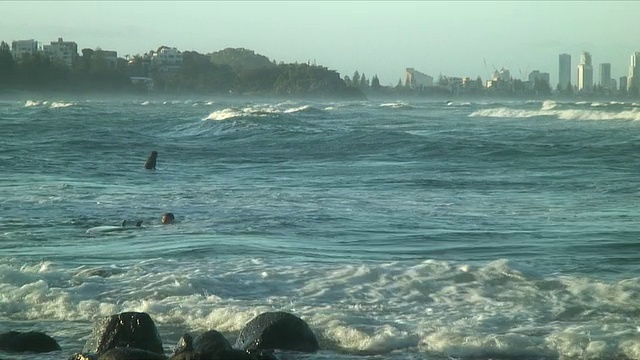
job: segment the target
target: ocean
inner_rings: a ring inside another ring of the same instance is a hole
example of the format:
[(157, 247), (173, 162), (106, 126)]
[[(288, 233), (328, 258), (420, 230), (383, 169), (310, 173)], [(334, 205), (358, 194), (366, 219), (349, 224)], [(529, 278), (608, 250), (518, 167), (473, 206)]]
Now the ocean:
[[(196, 335), (212, 328), (221, 332), (233, 343), (244, 324), (263, 311), (288, 311), (308, 322), (322, 347), (317, 354), (279, 353), (280, 359), (430, 359), (640, 359), (640, 104), (631, 102), (482, 100), (478, 101), (285, 101), (261, 99), (174, 97), (104, 98), (43, 95), (26, 99), (0, 99), (0, 331), (43, 331), (59, 341), (62, 351), (39, 355), (0, 353), (2, 359), (62, 360), (82, 350), (96, 318), (127, 311), (147, 312), (156, 323), (168, 355), (184, 332)], [(124, 220), (142, 220), (144, 227), (109, 233), (86, 233), (90, 227), (119, 224)], [(142, 168), (151, 150), (159, 152), (156, 171)], [(175, 213), (176, 223), (163, 226), (159, 220), (164, 212)]]

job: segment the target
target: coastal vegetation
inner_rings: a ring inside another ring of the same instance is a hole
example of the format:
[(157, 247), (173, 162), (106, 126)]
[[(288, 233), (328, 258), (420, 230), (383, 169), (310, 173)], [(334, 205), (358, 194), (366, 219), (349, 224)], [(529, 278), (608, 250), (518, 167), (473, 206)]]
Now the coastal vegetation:
[[(266, 57), (245, 49), (227, 49), (207, 55), (192, 51), (183, 52), (181, 66), (172, 68), (157, 66), (148, 60), (154, 52), (153, 50), (143, 56), (136, 55), (128, 59), (118, 58), (115, 64), (110, 63), (99, 49), (84, 49), (70, 67), (56, 62), (41, 52), (26, 54), (17, 61), (12, 56), (9, 45), (3, 41), (0, 45), (0, 89), (50, 91), (100, 91), (217, 94), (276, 95), (299, 97), (339, 97), (357, 99), (365, 99), (364, 95), (359, 89), (347, 85), (341, 78), (339, 73), (325, 67), (303, 63), (286, 64), (282, 63), (277, 64)], [(142, 83), (131, 81), (136, 78), (150, 79), (153, 84), (152, 88)]]
[(237, 95), (361, 99), (369, 97), (407, 97), (428, 98), (481, 97), (549, 97), (574, 98), (619, 97), (631, 95), (620, 92), (615, 92), (596, 86), (588, 93), (580, 93), (571, 85), (564, 89), (558, 88), (553, 91), (547, 81), (537, 80), (532, 83), (516, 79), (497, 84), (492, 88), (485, 87), (482, 79), (457, 78), (440, 75), (431, 86), (414, 86), (399, 78), (396, 86), (383, 86), (375, 73), (371, 78), (357, 70), (350, 76), (341, 77), (337, 71), (309, 63), (279, 63), (249, 49), (229, 48), (207, 54), (190, 51), (180, 52), (180, 63), (168, 64), (154, 60), (164, 50), (172, 48), (163, 46), (140, 55), (108, 58), (106, 51), (83, 48), (70, 65), (56, 61), (41, 51), (25, 54), (17, 59), (13, 58), (9, 45), (3, 41), (0, 45), (0, 90), (87, 92), (150, 93), (170, 94)]

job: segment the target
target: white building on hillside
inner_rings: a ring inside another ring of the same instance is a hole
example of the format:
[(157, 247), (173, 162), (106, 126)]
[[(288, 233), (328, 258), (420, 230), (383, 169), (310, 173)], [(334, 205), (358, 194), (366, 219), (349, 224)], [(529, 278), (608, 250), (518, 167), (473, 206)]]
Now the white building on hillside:
[(27, 54), (31, 55), (39, 51), (40, 47), (38, 42), (32, 39), (28, 40), (21, 40), (12, 42), (11, 51), (12, 55), (15, 60), (19, 61)]
[(62, 38), (58, 38), (58, 42), (51, 42), (50, 45), (43, 45), (43, 51), (50, 56), (53, 60), (63, 64), (69, 67), (71, 67), (78, 57), (78, 48), (77, 43), (67, 41), (66, 43)]
[(428, 87), (433, 87), (433, 77), (422, 73), (418, 71), (413, 68), (406, 68), (405, 77), (405, 86), (414, 89)]
[(160, 70), (164, 72), (168, 71), (172, 71), (180, 69), (182, 65), (183, 57), (181, 52), (175, 48), (171, 48), (164, 46), (157, 51), (153, 55), (152, 60), (152, 64)]

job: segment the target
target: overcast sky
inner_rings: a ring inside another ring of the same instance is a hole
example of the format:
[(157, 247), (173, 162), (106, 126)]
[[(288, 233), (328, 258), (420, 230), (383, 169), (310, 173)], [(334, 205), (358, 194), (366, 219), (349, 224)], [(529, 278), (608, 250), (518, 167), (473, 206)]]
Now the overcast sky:
[(573, 84), (581, 52), (585, 50), (593, 54), (594, 78), (598, 82), (598, 63), (612, 63), (612, 76), (616, 79), (627, 74), (631, 54), (640, 50), (640, 1), (412, 1), (328, 1), (175, 1), (0, 1), (0, 41), (33, 39), (47, 44), (59, 37), (78, 43), (79, 48), (115, 50), (119, 56), (141, 54), (164, 45), (202, 53), (209, 53), (229, 47), (250, 49), (279, 62), (314, 62), (349, 76), (356, 70), (370, 78), (376, 73), (383, 85), (396, 84), (407, 66), (436, 77), (440, 75), (490, 78), (494, 68), (507, 68), (515, 78), (524, 78), (533, 70), (550, 72), (552, 87), (558, 83), (558, 55), (565, 52), (572, 55)]

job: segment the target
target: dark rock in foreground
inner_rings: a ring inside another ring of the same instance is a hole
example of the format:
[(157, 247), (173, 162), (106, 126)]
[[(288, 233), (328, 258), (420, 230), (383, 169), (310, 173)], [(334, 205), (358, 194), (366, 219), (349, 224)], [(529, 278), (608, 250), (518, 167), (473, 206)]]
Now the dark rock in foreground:
[[(98, 321), (94, 327), (93, 331), (83, 349), (83, 353), (91, 353), (99, 356), (105, 353), (109, 350), (117, 348), (132, 348), (162, 355), (164, 354), (162, 343), (154, 322), (147, 313), (125, 312), (119, 314), (106, 317)], [(129, 359), (123, 357), (117, 359)], [(109, 359), (116, 359), (115, 356)]]
[[(169, 360), (278, 360), (272, 350), (283, 350), (303, 352), (316, 352), (319, 348), (317, 339), (305, 321), (294, 315), (284, 312), (269, 312), (261, 314), (247, 323), (240, 333), (234, 349), (222, 334), (215, 330), (210, 330), (193, 339), (190, 334), (184, 334), (179, 341), (173, 355)], [(82, 352), (72, 355), (69, 360), (166, 360), (159, 334), (153, 321), (147, 313), (126, 312), (103, 318), (97, 322)]]
[(43, 353), (61, 350), (61, 348), (55, 339), (41, 332), (36, 332), (32, 331), (28, 332), (23, 332), (12, 331), (0, 334), (0, 350), (8, 352), (26, 352)]
[(200, 335), (194, 340), (193, 345), (194, 350), (206, 356), (212, 356), (219, 352), (232, 350), (232, 347), (228, 340), (219, 332), (215, 330), (210, 330)]
[(210, 330), (196, 337), (194, 341), (190, 334), (184, 334), (179, 341), (173, 355), (169, 360), (278, 360), (271, 352), (259, 350), (251, 352), (237, 349), (233, 349), (227, 339), (219, 332), (215, 330)]
[(270, 349), (289, 350), (303, 352), (316, 352), (319, 348), (318, 342), (314, 334), (305, 321), (292, 314), (284, 312), (267, 312), (259, 315), (246, 324), (240, 333), (234, 347), (251, 352), (255, 350)]
[(157, 353), (135, 348), (129, 348), (117, 348), (111, 349), (102, 354), (103, 355), (98, 356), (97, 360), (166, 360), (165, 356)]

